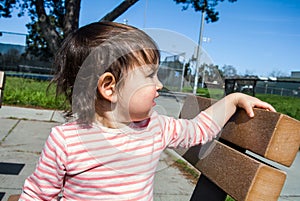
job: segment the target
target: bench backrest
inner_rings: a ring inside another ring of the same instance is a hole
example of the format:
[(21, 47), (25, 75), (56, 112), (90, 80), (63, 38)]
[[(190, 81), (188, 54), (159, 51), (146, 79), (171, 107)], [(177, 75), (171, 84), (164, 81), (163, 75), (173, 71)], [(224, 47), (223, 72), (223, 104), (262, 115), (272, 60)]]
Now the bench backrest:
[(3, 93), (5, 81), (5, 73), (2, 71), (0, 71), (0, 109), (2, 105)]
[[(258, 159), (255, 154), (259, 155), (264, 158), (288, 167), (292, 165), (300, 146), (300, 122), (286, 115), (258, 109), (254, 109), (255, 117), (250, 119), (243, 110), (238, 110), (225, 126), (221, 133), (220, 141), (215, 140), (211, 146), (212, 150), (201, 161), (198, 157), (199, 150), (201, 150), (201, 146), (192, 147), (188, 150), (177, 150), (181, 155), (198, 169), (202, 173), (191, 200), (224, 200), (227, 194), (237, 200), (277, 200), (279, 197), (286, 178), (285, 172), (270, 165), (264, 159), (264, 163)], [(210, 99), (192, 96), (187, 96), (179, 117), (189, 119), (195, 117), (198, 113), (211, 105), (215, 101)], [(256, 154), (245, 153), (247, 149)], [(208, 197), (204, 198), (203, 196), (210, 196), (211, 192), (214, 198)], [(214, 191), (220, 191), (219, 195)], [(204, 188), (209, 188), (211, 189), (201, 190)], [(201, 181), (204, 185), (198, 183)]]

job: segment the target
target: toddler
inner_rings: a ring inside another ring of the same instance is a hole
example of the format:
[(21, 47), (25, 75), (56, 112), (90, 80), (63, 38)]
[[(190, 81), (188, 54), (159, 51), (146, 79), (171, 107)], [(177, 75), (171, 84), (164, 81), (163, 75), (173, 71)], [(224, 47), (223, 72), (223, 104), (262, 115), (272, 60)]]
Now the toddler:
[(57, 94), (64, 93), (72, 105), (72, 111), (76, 116), (76, 120), (53, 128), (46, 142), (34, 173), (26, 179), (20, 200), (81, 200), (153, 200), (153, 184), (155, 171), (161, 154), (166, 147), (189, 147), (212, 140), (228, 120), (235, 112), (238, 107), (245, 109), (249, 116), (253, 117), (253, 107), (258, 107), (275, 112), (272, 106), (253, 97), (238, 93), (228, 95), (207, 109), (191, 120), (177, 119), (161, 115), (153, 111), (155, 104), (155, 99), (159, 96), (158, 91), (163, 87), (157, 76), (160, 54), (154, 41), (142, 31), (127, 25), (110, 22), (98, 22), (84, 26), (68, 36), (57, 53), (54, 63), (56, 70), (56, 74), (53, 80), (57, 85)]

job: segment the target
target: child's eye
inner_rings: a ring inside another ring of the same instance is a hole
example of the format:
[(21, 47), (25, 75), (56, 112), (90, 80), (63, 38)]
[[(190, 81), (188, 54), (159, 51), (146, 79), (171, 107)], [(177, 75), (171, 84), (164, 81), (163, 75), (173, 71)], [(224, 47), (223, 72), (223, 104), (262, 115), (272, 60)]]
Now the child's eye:
[(150, 78), (154, 78), (156, 74), (155, 72), (152, 73), (147, 76)]

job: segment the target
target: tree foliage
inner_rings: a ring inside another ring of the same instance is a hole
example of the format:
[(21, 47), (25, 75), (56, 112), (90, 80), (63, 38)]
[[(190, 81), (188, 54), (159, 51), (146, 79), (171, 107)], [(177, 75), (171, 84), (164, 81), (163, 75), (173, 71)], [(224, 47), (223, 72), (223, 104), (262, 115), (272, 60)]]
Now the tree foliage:
[[(12, 13), (14, 10), (18, 10), (18, 16), (21, 17), (27, 15), (30, 17), (31, 21), (26, 25), (28, 29), (28, 36), (26, 40), (27, 53), (43, 59), (50, 58), (55, 53), (63, 39), (70, 33), (75, 30), (78, 29), (79, 23), (80, 8), (81, 0), (0, 0), (0, 17), (8, 18), (12, 17)], [(183, 10), (187, 9), (191, 4), (195, 11), (205, 11), (206, 15), (206, 22), (214, 22), (218, 20), (218, 13), (215, 9), (219, 2), (223, 2), (225, 0), (173, 0), (179, 4), (183, 4)], [(100, 21), (113, 21), (138, 1), (139, 0), (124, 0), (110, 12), (105, 15)], [(238, 0), (227, 0), (230, 2), (234, 2)]]
[(230, 65), (224, 65), (222, 68), (223, 75), (225, 78), (228, 77), (234, 77), (238, 75), (237, 72), (236, 68), (234, 66)]
[[(29, 16), (31, 20), (26, 26), (28, 29), (28, 36), (26, 40), (27, 53), (44, 59), (52, 57), (58, 48), (63, 39), (70, 33), (78, 28), (79, 24), (79, 17), (81, 0), (0, 0), (0, 17), (9, 18), (14, 10), (18, 10), (18, 16), (21, 17), (25, 15)], [(124, 1), (104, 17), (101, 19), (108, 21), (112, 21), (122, 14), (130, 7), (139, 0), (122, 0)]]
[[(212, 22), (216, 22), (219, 18), (219, 12), (216, 11), (215, 8), (218, 4), (219, 2), (223, 2), (225, 0), (173, 0), (178, 4), (183, 4), (182, 10), (186, 10), (191, 6), (196, 12), (200, 11), (201, 12), (205, 12), (206, 14), (205, 19), (207, 23)], [(232, 3), (238, 1), (236, 0), (227, 0)]]
[(49, 58), (55, 53), (59, 46), (63, 38), (67, 35), (72, 31), (78, 28), (78, 21), (79, 17), (80, 5), (81, 0), (11, 0), (2, 0), (0, 4), (5, 6), (0, 6), (0, 17), (10, 17), (14, 9), (18, 10), (18, 16), (21, 17), (27, 15), (30, 17), (31, 21), (26, 25), (28, 29), (28, 36), (26, 40), (27, 52), (35, 56)]
[(223, 74), (221, 70), (219, 69), (218, 65), (210, 64), (202, 64), (200, 68), (199, 69), (199, 77), (202, 83), (202, 79), (204, 79), (204, 82), (212, 82), (216, 81), (218, 83), (222, 83), (223, 79)]

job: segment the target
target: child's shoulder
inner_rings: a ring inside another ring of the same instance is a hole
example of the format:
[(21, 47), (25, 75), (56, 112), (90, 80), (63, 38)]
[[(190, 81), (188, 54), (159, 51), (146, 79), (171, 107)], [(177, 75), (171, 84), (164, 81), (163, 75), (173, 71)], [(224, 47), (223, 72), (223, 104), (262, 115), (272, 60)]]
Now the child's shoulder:
[(65, 132), (71, 131), (70, 132), (74, 131), (90, 129), (92, 126), (87, 124), (83, 124), (76, 121), (72, 121), (74, 122), (69, 122), (59, 125), (56, 126), (52, 129)]

